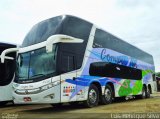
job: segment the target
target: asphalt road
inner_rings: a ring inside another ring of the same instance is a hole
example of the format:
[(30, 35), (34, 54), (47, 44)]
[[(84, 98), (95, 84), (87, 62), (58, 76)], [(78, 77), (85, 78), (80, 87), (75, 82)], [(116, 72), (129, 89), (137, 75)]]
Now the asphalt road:
[(150, 115), (153, 116), (152, 118), (160, 118), (160, 93), (157, 93), (153, 95), (148, 99), (132, 99), (125, 101), (117, 101), (111, 104), (107, 105), (100, 105), (96, 107), (92, 108), (86, 108), (82, 105), (74, 105), (64, 104), (63, 106), (59, 107), (54, 107), (50, 105), (16, 105), (8, 104), (7, 106), (1, 107), (0, 108), (0, 118), (5, 119), (24, 119), (37, 119), (64, 118), (90, 118), (96, 118), (94, 119), (101, 118), (120, 118), (124, 117), (128, 118), (129, 114), (133, 115), (134, 114), (142, 114), (138, 116), (143, 116), (145, 114), (144, 116), (151, 116), (147, 114), (153, 113), (158, 115)]

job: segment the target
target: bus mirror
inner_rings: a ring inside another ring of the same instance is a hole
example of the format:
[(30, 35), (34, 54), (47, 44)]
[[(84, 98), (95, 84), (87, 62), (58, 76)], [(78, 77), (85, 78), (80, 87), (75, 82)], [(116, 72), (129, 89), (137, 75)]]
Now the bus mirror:
[(78, 38), (73, 37), (65, 35), (54, 35), (50, 36), (47, 40), (46, 45), (46, 51), (48, 52), (52, 52), (52, 50), (53, 44), (60, 43), (83, 43), (83, 40)]
[(5, 61), (5, 59), (15, 60), (13, 59), (15, 58), (11, 57), (5, 56), (9, 53), (18, 51), (18, 48), (10, 48), (8, 49), (7, 49), (2, 52), (0, 58), (1, 56), (1, 63), (4, 63)]
[(48, 53), (52, 52), (52, 45), (48, 44), (46, 47), (46, 52)]

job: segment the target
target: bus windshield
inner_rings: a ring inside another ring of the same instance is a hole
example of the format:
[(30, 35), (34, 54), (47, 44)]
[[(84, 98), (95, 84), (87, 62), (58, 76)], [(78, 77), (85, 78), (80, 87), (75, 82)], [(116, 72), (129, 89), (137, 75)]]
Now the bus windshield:
[(16, 80), (24, 82), (33, 82), (40, 79), (40, 78), (49, 77), (47, 76), (55, 74), (56, 70), (56, 45), (53, 46), (53, 51), (49, 53), (46, 52), (46, 48), (43, 48), (28, 52), (20, 54), (19, 54), (17, 62), (16, 79)]

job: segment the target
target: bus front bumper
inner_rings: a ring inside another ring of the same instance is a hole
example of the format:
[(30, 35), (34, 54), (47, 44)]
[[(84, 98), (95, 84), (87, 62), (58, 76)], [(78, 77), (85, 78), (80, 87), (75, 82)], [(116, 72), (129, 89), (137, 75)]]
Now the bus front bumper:
[(49, 89), (41, 92), (40, 93), (30, 94), (25, 93), (27, 94), (18, 94), (15, 92), (13, 92), (13, 100), (15, 104), (44, 104), (42, 103), (46, 104), (49, 103), (47, 104), (54, 103), (59, 103), (60, 101), (60, 91), (58, 91), (59, 89), (60, 88), (56, 86), (54, 87)]

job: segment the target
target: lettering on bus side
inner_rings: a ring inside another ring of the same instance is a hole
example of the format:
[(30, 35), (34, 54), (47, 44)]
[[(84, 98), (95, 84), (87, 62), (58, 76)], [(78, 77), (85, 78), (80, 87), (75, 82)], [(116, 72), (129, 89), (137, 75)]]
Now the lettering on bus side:
[[(136, 65), (137, 61), (138, 60), (131, 58), (130, 62), (129, 62), (129, 58), (126, 56), (111, 56), (111, 55), (107, 53), (106, 49), (104, 48), (101, 52), (101, 60), (103, 61), (112, 62), (110, 63), (120, 64), (126, 66), (128, 65), (129, 67), (133, 67), (136, 68), (137, 67), (137, 63)], [(129, 63), (129, 65), (127, 64)]]

